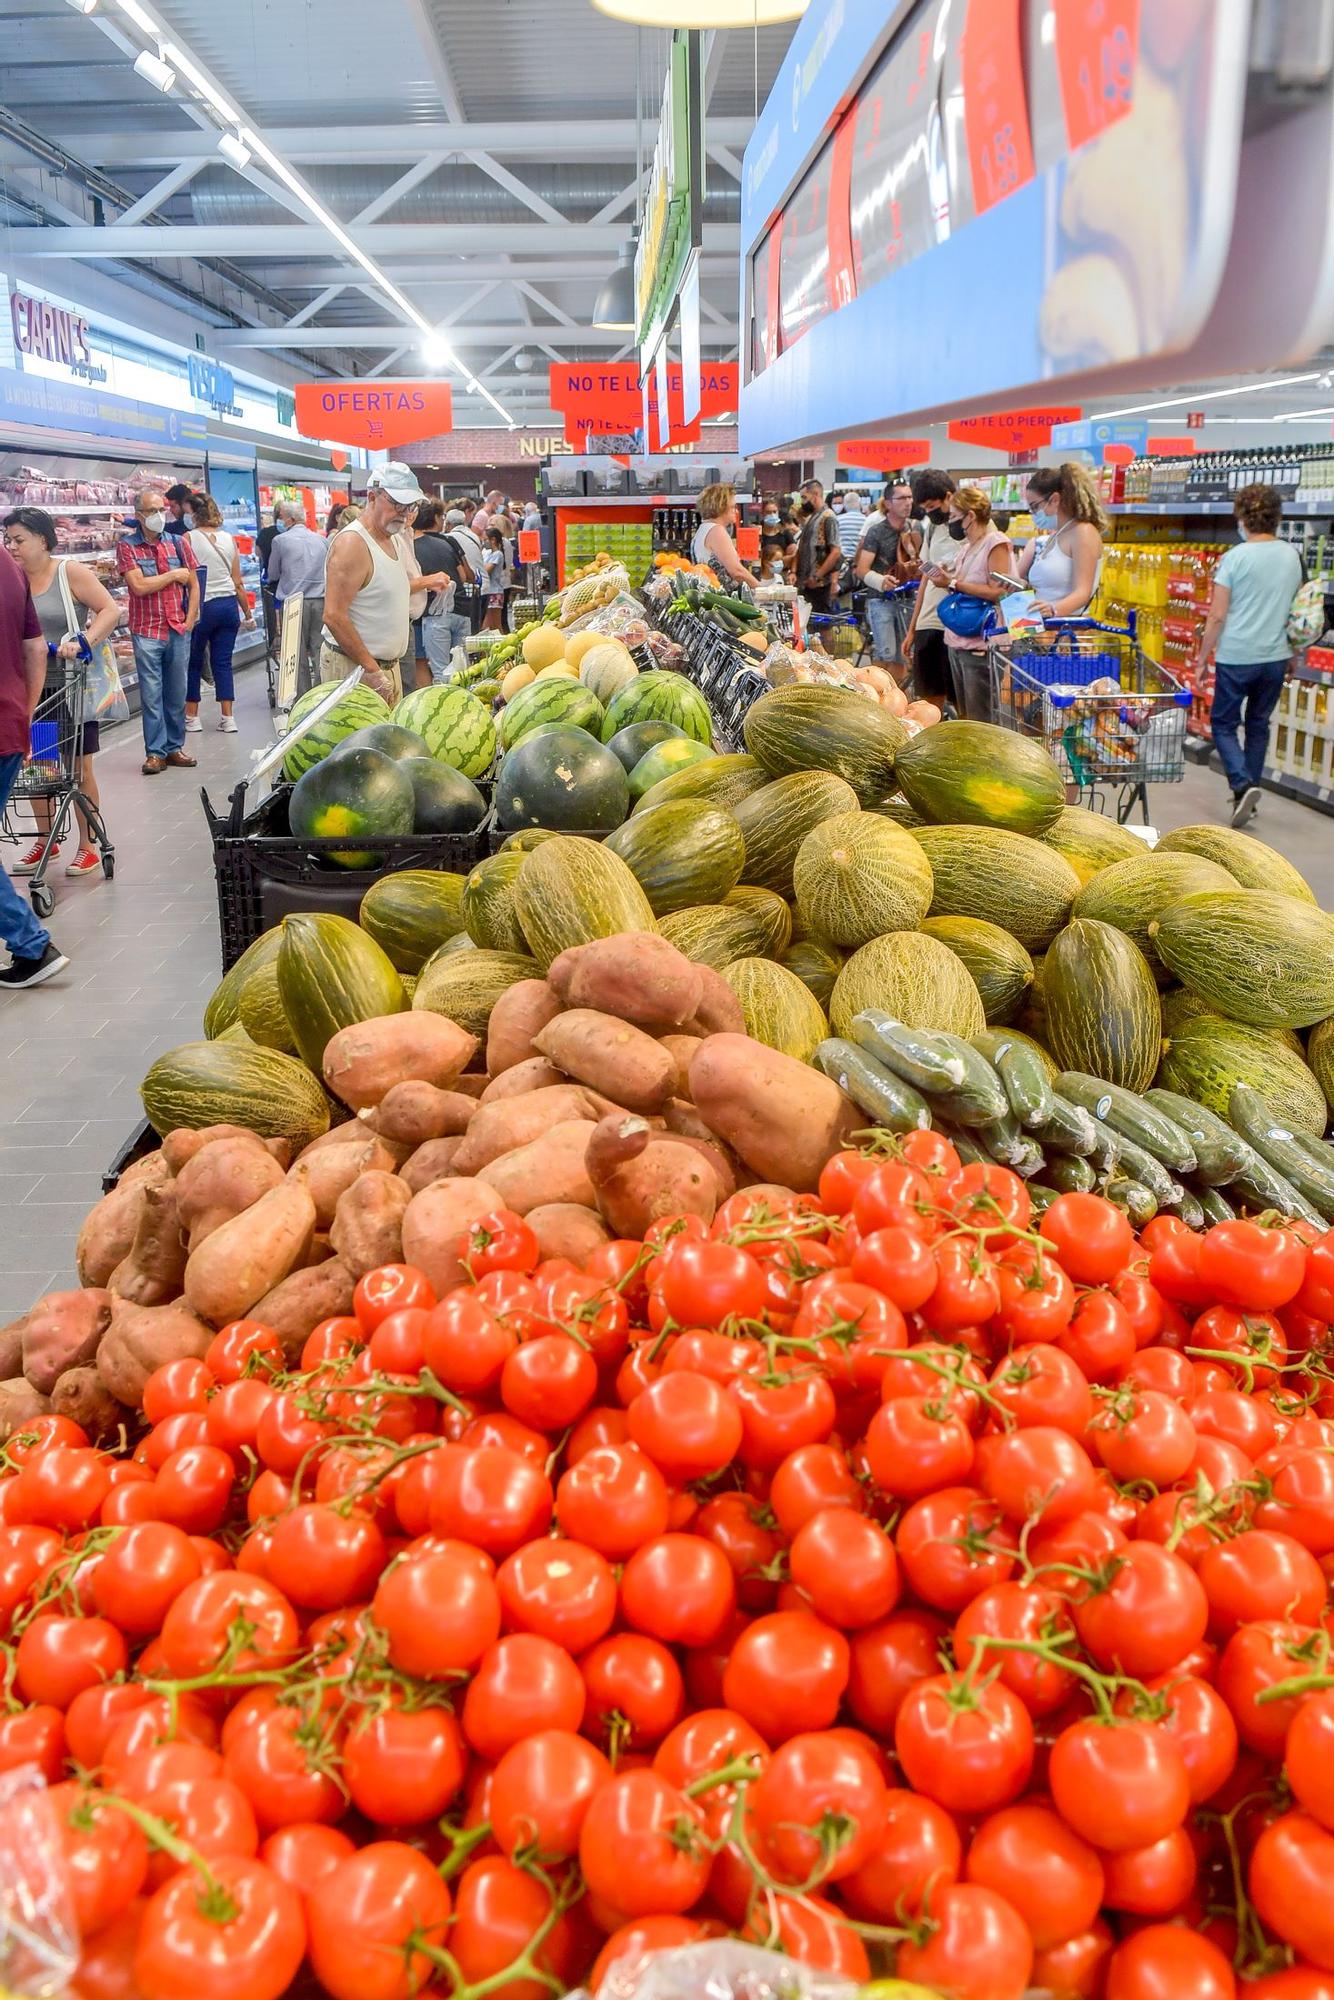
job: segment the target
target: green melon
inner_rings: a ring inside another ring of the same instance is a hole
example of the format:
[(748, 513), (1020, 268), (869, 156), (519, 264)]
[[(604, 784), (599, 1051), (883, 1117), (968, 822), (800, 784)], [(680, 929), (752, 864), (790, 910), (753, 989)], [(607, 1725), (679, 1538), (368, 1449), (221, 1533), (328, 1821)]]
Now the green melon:
[(544, 971), (566, 948), (623, 932), (655, 930), (654, 916), (649, 900), (627, 864), (603, 844), (571, 836), (544, 843), (523, 857), (513, 887), (514, 907), (530, 950)]
[(1080, 883), (1071, 865), (1058, 853), (1030, 837), (999, 828), (929, 826), (910, 830), (930, 860), (934, 886), (930, 915), (972, 916), (999, 924), (1030, 951), (1045, 949), (1067, 920)]
[(712, 720), (706, 700), (700, 691), (682, 675), (663, 670), (652, 670), (640, 674), (616, 693), (606, 710), (601, 729), (602, 740), (606, 744), (622, 729), (634, 723), (657, 720), (673, 723), (687, 736), (707, 745), (712, 743)]
[(362, 929), (382, 948), (399, 973), (416, 973), (434, 951), (463, 928), (462, 897), (464, 878), (458, 873), (429, 870), (406, 870), (384, 876), (368, 888), (360, 905), (359, 920)]
[(476, 949), (455, 949), (461, 939), (450, 940), (421, 968), (412, 1002), (413, 1009), (441, 1014), (472, 1034), (484, 1039), (492, 1008), (503, 993), (520, 981), (541, 977), (537, 961), (525, 955)]
[(866, 809), (902, 827), (911, 828), (927, 824), (925, 818), (899, 793), (890, 798), (873, 804)]
[(272, 1049), (214, 1040), (187, 1043), (156, 1058), (145, 1075), (139, 1091), (147, 1118), (160, 1137), (180, 1128), (201, 1129), (216, 1124), (235, 1124), (265, 1137), (286, 1137), (296, 1153), (329, 1129), (329, 1103), (321, 1083), (305, 1064)]
[(545, 841), (559, 837), (555, 829), (525, 827), (509, 833), (504, 838), (498, 851), (505, 852), (515, 851), (525, 853)]
[(275, 956), (250, 973), (241, 986), (239, 996), (239, 1022), (252, 1042), (294, 1056), (300, 1055), (296, 1039), (281, 1000)]
[(1054, 822), (1036, 837), (1044, 844), (1062, 855), (1070, 864), (1082, 885), (1093, 879), (1101, 870), (1123, 859), (1140, 857), (1147, 851), (1145, 842), (1127, 827), (1106, 815), (1080, 807), (1066, 806)]
[(674, 724), (655, 719), (645, 722), (632, 724), (620, 729), (607, 745), (621, 761), (629, 775), (648, 751), (657, 745), (672, 739), (694, 741), (685, 737), (685, 732)]
[(1008, 1024), (1022, 1006), (1034, 979), (1034, 962), (1025, 948), (1012, 935), (986, 920), (966, 917), (927, 917), (920, 926), (924, 933), (944, 944), (961, 960), (973, 979), (981, 996), (988, 1025)]
[[(1171, 1040), (1189, 1029), (1192, 1033), (1200, 1024), (1209, 1023), (1218, 1028), (1233, 1026), (1225, 1016), (1213, 1009), (1198, 995), (1183, 987), (1173, 987), (1160, 994), (1160, 1007), (1164, 1039)], [(1273, 1027), (1253, 1031), (1269, 1037), (1298, 1056), (1304, 1055), (1303, 1042), (1293, 1029)]]
[(260, 934), (242, 953), (224, 975), (206, 1005), (203, 1021), (205, 1037), (212, 1039), (239, 1020), (239, 997), (240, 987), (250, 972), (265, 963), (275, 961), (281, 941), (281, 926), (274, 926)]
[(1280, 893), (1313, 903), (1318, 900), (1303, 876), (1282, 854), (1254, 836), (1225, 827), (1209, 825), (1194, 825), (1172, 830), (1158, 839), (1156, 852), (1190, 852), (1213, 861), (1227, 870), (1240, 887)]
[(500, 716), (499, 737), (502, 750), (509, 751), (539, 727), (552, 726), (565, 730), (582, 729), (597, 738), (602, 723), (603, 709), (596, 696), (578, 681), (557, 675), (534, 681), (514, 695)]
[(798, 916), (814, 935), (854, 948), (891, 931), (917, 929), (929, 908), (933, 891), (931, 867), (921, 846), (908, 831), (875, 814), (855, 810), (829, 817), (806, 834), (797, 852), (792, 872)]
[(496, 755), (496, 730), (488, 709), (467, 690), (458, 686), (434, 685), (408, 692), (393, 709), (392, 721), (423, 737), (429, 754), (475, 781), (489, 774)]
[(636, 814), (684, 797), (697, 797), (721, 809), (734, 812), (739, 803), (769, 783), (769, 775), (755, 758), (743, 754), (712, 755), (663, 779), (639, 800), (634, 807)]
[(827, 1010), (833, 989), (844, 962), (844, 953), (816, 938), (794, 939), (778, 961), (800, 979), (823, 1009)]
[(1306, 1060), (1323, 1092), (1330, 1111), (1334, 1115), (1334, 1017), (1315, 1025), (1307, 1042)]
[(864, 806), (898, 791), (894, 773), (896, 755), (910, 738), (902, 722), (862, 694), (835, 687), (797, 684), (776, 689), (760, 698), (747, 712), (743, 727), (747, 750), (776, 778), (795, 771), (830, 772), (848, 781)]
[(284, 919), (277, 965), (279, 994), (302, 1057), (319, 1076), (326, 1044), (339, 1029), (364, 1020), (403, 1011), (405, 999), (399, 974), (383, 950), (356, 924), (333, 914), (298, 913)]
[(752, 957), (734, 960), (722, 968), (722, 977), (736, 995), (742, 1007), (747, 1033), (755, 1040), (803, 1062), (812, 1062), (819, 1044), (829, 1036), (829, 1025), (824, 1012), (805, 984), (787, 968), (766, 958)]
[(632, 817), (608, 836), (605, 845), (625, 862), (644, 890), (656, 917), (701, 902), (718, 902), (738, 883), (746, 848), (734, 816), (697, 800), (684, 799)]
[(1055, 824), (1065, 808), (1065, 782), (1061, 771), (1046, 748), (1034, 739), (986, 722), (956, 721), (947, 729), (926, 728), (898, 751), (894, 772), (901, 792), (930, 823), (980, 823), (1034, 836)]
[(522, 853), (511, 852), (494, 855), (480, 862), (465, 879), (462, 900), (462, 911), (467, 934), (477, 946), (494, 951), (527, 954), (528, 946), (515, 909), (514, 885), (525, 858)]
[(830, 1002), (830, 1017), (835, 1033), (849, 1039), (855, 1016), (870, 1008), (877, 1008), (911, 1028), (941, 1030), (968, 1038), (986, 1026), (983, 1006), (977, 987), (959, 958), (939, 941), (921, 933), (901, 931), (872, 940), (853, 953), (839, 974)]
[(803, 840), (814, 828), (834, 817), (847, 818), (858, 814), (857, 794), (844, 779), (819, 769), (786, 774), (739, 803), (734, 810), (747, 847), (742, 879), (745, 884), (769, 889), (785, 898), (792, 897), (794, 864)]
[(755, 925), (760, 943), (753, 953), (738, 953), (734, 956), (754, 955), (780, 958), (792, 939), (794, 924), (791, 906), (777, 893), (756, 885), (740, 884), (724, 898), (723, 907), (742, 913), (746, 920)]
[[(392, 838), (410, 834), (414, 829), (415, 800), (412, 782), (404, 765), (371, 748), (340, 748), (303, 773), (293, 788), (288, 805), (289, 827), (295, 838), (312, 840)], [(369, 869), (377, 863), (376, 850), (349, 846), (324, 850), (325, 857), (348, 869)]]
[(1235, 889), (1227, 892), (1201, 891), (1185, 895), (1167, 907), (1149, 928), (1160, 957), (1174, 975), (1226, 1016), (1253, 1026), (1306, 1027), (1334, 1013), (1334, 919), (1309, 902), (1292, 895)]
[(558, 729), (528, 737), (505, 755), (497, 775), (495, 789), (496, 822), (505, 832), (528, 826), (560, 830), (604, 831), (620, 825), (627, 815), (629, 804), (628, 780), (620, 760), (586, 731)]
[(1318, 1138), (1324, 1131), (1328, 1116), (1327, 1102), (1319, 1081), (1299, 1054), (1295, 1054), (1273, 1032), (1210, 1016), (1187, 1022), (1182, 1031), (1168, 1040), (1158, 1074), (1159, 1085), (1196, 1100), (1225, 1120), (1229, 1119), (1231, 1091), (1236, 1083), (1246, 1083), (1258, 1090), (1291, 1129)]
[[(665, 778), (713, 756), (709, 746), (684, 735), (678, 735), (649, 748), (629, 773), (629, 788), (631, 800), (636, 801)], [(618, 739), (627, 732), (618, 732)]]
[[(282, 766), (284, 778), (293, 782), (328, 755), (349, 736), (366, 726), (389, 722), (390, 708), (378, 694), (361, 683), (341, 695), (333, 709), (285, 752)], [(332, 692), (329, 684), (319, 684), (299, 697), (288, 714), (287, 731), (288, 736)]]
[(1073, 916), (1111, 924), (1132, 939), (1159, 977), (1167, 977), (1150, 937), (1150, 926), (1172, 902), (1193, 891), (1236, 889), (1232, 877), (1215, 863), (1191, 853), (1144, 851), (1139, 856), (1118, 861), (1103, 869), (1082, 888), (1073, 905)]
[(1045, 1043), (1061, 1069), (1080, 1071), (1138, 1093), (1150, 1087), (1162, 1056), (1161, 1019), (1156, 983), (1142, 952), (1120, 928), (1090, 919), (1075, 919), (1056, 937), (1044, 959), (1042, 990), (1046, 1021)]
[(786, 904), (771, 892), (734, 890), (722, 903), (693, 906), (666, 914), (657, 925), (662, 935), (692, 961), (709, 964), (718, 970), (736, 958), (752, 956), (781, 957), (790, 942), (791, 918)]

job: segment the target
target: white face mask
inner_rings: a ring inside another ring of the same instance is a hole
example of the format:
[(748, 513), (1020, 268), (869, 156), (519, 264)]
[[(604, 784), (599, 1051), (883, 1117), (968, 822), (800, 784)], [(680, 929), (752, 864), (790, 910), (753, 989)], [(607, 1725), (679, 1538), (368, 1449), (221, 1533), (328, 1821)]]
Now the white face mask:
[(143, 524), (148, 532), (158, 534), (162, 533), (165, 523), (165, 514), (159, 510), (143, 516)]

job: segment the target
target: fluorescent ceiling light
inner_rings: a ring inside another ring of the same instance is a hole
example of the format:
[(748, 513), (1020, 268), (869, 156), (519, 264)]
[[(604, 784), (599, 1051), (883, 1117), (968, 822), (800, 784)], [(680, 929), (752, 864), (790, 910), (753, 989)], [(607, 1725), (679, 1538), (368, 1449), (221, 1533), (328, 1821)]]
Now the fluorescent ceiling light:
[(231, 133), (224, 133), (219, 138), (218, 149), (239, 171), (250, 165), (252, 156), (250, 150), (238, 137)]
[(441, 368), (449, 365), (453, 357), (453, 352), (448, 342), (439, 333), (428, 333), (421, 346), (422, 357), (427, 366)]
[(1304, 382), (1317, 380), (1319, 371), (1309, 371), (1281, 378), (1269, 378), (1227, 389), (1204, 392), (1190, 392), (1132, 406), (1094, 413), (1089, 420), (1095, 422), (1185, 405), (1193, 408), (1197, 404), (1243, 395), (1252, 395)]
[(614, 19), (643, 27), (709, 29), (762, 27), (799, 18), (806, 10), (810, 0), (592, 0), (596, 9)]
[(171, 91), (176, 81), (176, 73), (169, 64), (149, 50), (143, 50), (136, 58), (133, 65), (135, 72), (161, 92), (166, 93)]
[(140, 4), (138, 0), (114, 0), (114, 4), (132, 21), (146, 33), (157, 37), (161, 32), (157, 24)]
[(68, 0), (68, 4), (74, 7), (76, 11), (84, 15), (90, 15), (96, 8), (97, 0)]

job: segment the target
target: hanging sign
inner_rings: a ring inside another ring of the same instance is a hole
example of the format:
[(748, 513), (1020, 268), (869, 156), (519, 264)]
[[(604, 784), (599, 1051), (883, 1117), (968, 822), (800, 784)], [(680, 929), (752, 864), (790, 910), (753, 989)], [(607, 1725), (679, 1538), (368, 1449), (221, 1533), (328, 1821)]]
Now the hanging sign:
[(738, 524), (735, 533), (735, 543), (738, 556), (744, 561), (758, 560), (760, 556), (760, 529), (752, 524)]
[(452, 428), (452, 393), (450, 384), (433, 379), (392, 381), (331, 381), (297, 384), (295, 390), (296, 422), (300, 434), (317, 439), (330, 439), (371, 450), (388, 450), (449, 432)]
[(1110, 419), (1094, 419), (1062, 424), (1053, 429), (1052, 444), (1056, 450), (1072, 449), (1090, 454), (1096, 463), (1125, 463), (1145, 452), (1149, 428), (1145, 422)]
[(969, 0), (961, 53), (965, 127), (974, 209), (979, 216), (1033, 180), (1035, 171), (1024, 79), (1019, 0)]
[(1146, 453), (1151, 456), (1176, 457), (1194, 455), (1198, 450), (1197, 440), (1191, 436), (1150, 436), (1146, 443)]
[(1139, 37), (1140, 0), (1054, 0), (1055, 36), (1061, 98), (1068, 144), (1073, 152), (1132, 110)]
[(1023, 409), (949, 421), (947, 428), (948, 437), (955, 442), (977, 445), (1008, 452), (1042, 448), (1052, 442), (1053, 426), (1073, 424), (1082, 414), (1081, 406), (1053, 406), (1042, 408)]
[[(590, 433), (631, 433), (647, 428), (656, 435), (660, 369), (650, 368), (642, 379), (637, 363), (551, 363), (549, 370), (549, 393), (552, 407), (563, 415), (566, 435), (575, 443)], [(699, 413), (692, 426), (685, 423), (683, 399), (684, 380), (680, 362), (666, 364), (670, 432), (674, 442), (698, 434), (698, 420), (735, 410), (738, 397), (738, 369), (735, 363), (705, 362), (700, 365)]]
[(520, 530), (517, 538), (519, 562), (525, 565), (541, 562), (541, 536), (539, 530)]
[(927, 463), (931, 456), (931, 444), (929, 439), (844, 439), (836, 445), (837, 463), (843, 466), (888, 471), (915, 464)]

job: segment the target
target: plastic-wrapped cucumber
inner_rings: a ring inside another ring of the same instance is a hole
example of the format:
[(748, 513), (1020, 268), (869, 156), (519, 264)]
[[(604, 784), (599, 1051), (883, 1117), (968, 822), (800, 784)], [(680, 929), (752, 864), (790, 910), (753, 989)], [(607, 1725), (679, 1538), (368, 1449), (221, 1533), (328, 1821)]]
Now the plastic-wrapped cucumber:
[(1226, 1184), (1245, 1164), (1246, 1146), (1232, 1127), (1207, 1108), (1178, 1093), (1154, 1087), (1144, 1094), (1144, 1102), (1175, 1122), (1188, 1136), (1196, 1154), (1196, 1178), (1209, 1186)]
[(995, 1159), (1004, 1164), (1014, 1166), (1019, 1160), (1028, 1158), (1034, 1149), (1031, 1142), (1012, 1113), (1007, 1112), (1004, 1117), (976, 1128), (978, 1137)]
[(870, 1009), (856, 1015), (851, 1026), (856, 1044), (921, 1092), (951, 1092), (964, 1081), (965, 1070), (956, 1050), (943, 1047), (944, 1038), (930, 1030), (913, 1030), (879, 1010)]
[(1236, 1130), (1275, 1172), (1291, 1184), (1325, 1221), (1334, 1220), (1334, 1168), (1329, 1150), (1321, 1142), (1290, 1130), (1259, 1092), (1240, 1082), (1230, 1091), (1229, 1110)]
[(1099, 1177), (1104, 1177), (1116, 1171), (1121, 1152), (1122, 1139), (1112, 1128), (1093, 1119), (1092, 1123), (1094, 1130), (1094, 1141), (1086, 1154)]
[(1122, 1209), (1134, 1226), (1141, 1227), (1158, 1213), (1158, 1203), (1152, 1191), (1142, 1184), (1130, 1179), (1120, 1179), (1109, 1182), (1105, 1190), (1106, 1198)]
[(1158, 1206), (1175, 1208), (1182, 1190), (1180, 1185), (1153, 1154), (1122, 1133), (1117, 1132), (1117, 1165), (1121, 1174), (1151, 1190)]
[(1206, 1212), (1200, 1200), (1192, 1191), (1183, 1187), (1180, 1191), (1180, 1197), (1175, 1211), (1191, 1230), (1203, 1230), (1207, 1221)]
[(1031, 1180), (1027, 1185), (1034, 1216), (1040, 1217), (1058, 1196), (1059, 1190), (1048, 1185)]
[(1193, 1191), (1203, 1212), (1207, 1225), (1236, 1219), (1236, 1210), (1219, 1189), (1213, 1185), (1199, 1182)]
[(1249, 1148), (1249, 1158), (1243, 1171), (1235, 1176), (1229, 1187), (1241, 1196), (1246, 1207), (1254, 1211), (1273, 1209), (1287, 1216), (1304, 1219), (1323, 1229), (1326, 1225), (1325, 1219), (1306, 1199), (1295, 1186), (1276, 1170), (1253, 1148)]
[(971, 1038), (972, 1044), (991, 1064), (996, 1071), (1008, 1098), (1013, 1115), (1021, 1124), (1031, 1128), (1043, 1127), (1051, 1113), (1053, 1091), (1040, 1056), (1022, 1040), (1001, 1029), (988, 1029)]
[(1036, 1133), (1046, 1149), (1083, 1157), (1092, 1156), (1099, 1144), (1099, 1129), (1091, 1114), (1053, 1091), (1049, 1114)]
[(837, 1084), (879, 1127), (899, 1134), (925, 1128), (932, 1122), (926, 1101), (908, 1084), (873, 1059), (865, 1050), (837, 1037), (822, 1042), (816, 1052), (816, 1060), (823, 1073)]
[(1188, 1135), (1179, 1125), (1132, 1092), (1080, 1072), (1063, 1072), (1057, 1079), (1057, 1089), (1175, 1173), (1195, 1172), (1198, 1158)]
[(957, 1056), (963, 1067), (963, 1079), (957, 1086), (943, 1095), (948, 1108), (945, 1115), (958, 1122), (971, 1126), (994, 1123), (1010, 1114), (1009, 1100), (1001, 1080), (990, 1063), (968, 1040), (941, 1031), (935, 1038)]
[(992, 1155), (979, 1141), (979, 1132), (941, 1126), (937, 1120), (937, 1126), (954, 1146), (963, 1165), (978, 1164), (996, 1164)]
[(1072, 1155), (1054, 1155), (1047, 1157), (1046, 1176), (1052, 1187), (1060, 1192), (1093, 1192), (1096, 1186), (1096, 1176), (1087, 1159)]

